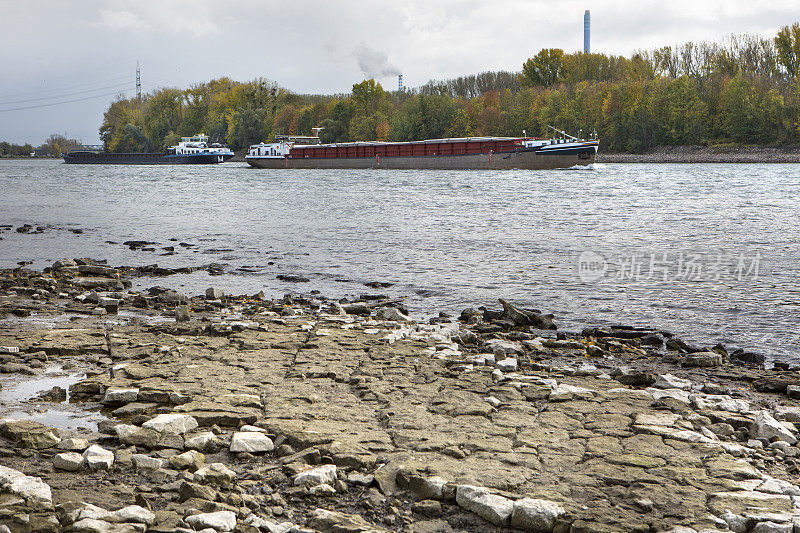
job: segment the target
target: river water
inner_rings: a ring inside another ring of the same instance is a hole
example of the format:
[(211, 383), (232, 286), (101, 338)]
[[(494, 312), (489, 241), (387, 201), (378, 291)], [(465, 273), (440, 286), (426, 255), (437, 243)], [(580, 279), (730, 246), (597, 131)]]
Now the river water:
[[(555, 314), (557, 324), (564, 329), (615, 323), (658, 326), (702, 345), (719, 342), (780, 358), (800, 361), (800, 166), (788, 164), (597, 164), (592, 168), (544, 171), (259, 170), (238, 162), (211, 166), (70, 166), (57, 161), (0, 160), (0, 224), (44, 226), (42, 234), (20, 234), (11, 229), (0, 233), (0, 267), (14, 267), (18, 261), (33, 261), (31, 268), (41, 268), (62, 257), (108, 258), (110, 265), (196, 266), (222, 262), (227, 274), (212, 277), (206, 271), (141, 281), (142, 286), (163, 285), (196, 294), (213, 285), (235, 293), (264, 291), (271, 298), (289, 292), (318, 290), (330, 297), (371, 293), (408, 296), (407, 305), (417, 317), (479, 305), (498, 307), (497, 297)], [(120, 243), (127, 240), (156, 241), (155, 251), (131, 251)], [(288, 283), (275, 279), (279, 273), (309, 277), (309, 283)], [(371, 289), (362, 284), (374, 281), (392, 283), (391, 288)], [(167, 246), (175, 246), (175, 255), (163, 255)]]

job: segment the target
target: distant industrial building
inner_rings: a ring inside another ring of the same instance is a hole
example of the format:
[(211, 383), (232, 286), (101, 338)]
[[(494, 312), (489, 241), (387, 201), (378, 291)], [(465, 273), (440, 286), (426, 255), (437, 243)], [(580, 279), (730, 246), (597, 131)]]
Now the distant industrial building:
[(583, 53), (590, 53), (590, 10), (586, 10), (584, 16), (584, 38)]

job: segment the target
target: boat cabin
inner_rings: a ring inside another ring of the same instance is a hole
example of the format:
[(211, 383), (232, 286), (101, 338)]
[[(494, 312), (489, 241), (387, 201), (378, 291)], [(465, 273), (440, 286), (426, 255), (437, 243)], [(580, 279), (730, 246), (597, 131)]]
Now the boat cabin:
[(190, 137), (182, 137), (180, 142), (175, 146), (169, 147), (167, 151), (171, 154), (182, 155), (186, 155), (202, 153), (231, 153), (229, 149), (218, 143), (208, 144), (208, 135), (202, 134), (197, 134)]
[(247, 157), (270, 158), (283, 158), (288, 156), (293, 143), (288, 142), (265, 143), (256, 144), (250, 146)]

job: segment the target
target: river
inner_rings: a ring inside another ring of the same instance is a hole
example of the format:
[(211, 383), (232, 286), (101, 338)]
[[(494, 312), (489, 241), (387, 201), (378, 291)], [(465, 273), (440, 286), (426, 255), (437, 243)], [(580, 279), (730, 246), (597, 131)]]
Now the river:
[[(557, 315), (555, 321), (563, 329), (615, 323), (658, 326), (698, 344), (720, 343), (800, 362), (800, 166), (792, 164), (597, 164), (592, 168), (552, 171), (257, 170), (238, 162), (209, 166), (68, 166), (59, 161), (0, 160), (0, 224), (42, 226), (42, 233), (21, 234), (9, 228), (0, 234), (0, 268), (15, 267), (19, 261), (32, 261), (31, 268), (42, 268), (63, 257), (107, 258), (111, 265), (195, 266), (222, 263), (226, 274), (211, 277), (207, 271), (138, 281), (140, 287), (162, 284), (194, 295), (213, 285), (233, 292), (280, 294), (316, 290), (330, 297), (371, 293), (408, 296), (407, 305), (418, 318), (480, 305), (498, 307), (497, 297)], [(120, 243), (129, 240), (155, 241), (152, 251), (133, 251)], [(286, 283), (275, 278), (279, 273), (309, 277), (308, 283)], [(367, 282), (390, 282), (392, 287), (376, 289), (363, 286)]]

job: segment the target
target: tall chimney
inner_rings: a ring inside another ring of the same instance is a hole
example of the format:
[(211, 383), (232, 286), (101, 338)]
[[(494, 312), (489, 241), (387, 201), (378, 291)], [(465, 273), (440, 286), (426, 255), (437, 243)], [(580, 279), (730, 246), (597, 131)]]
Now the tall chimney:
[(588, 54), (590, 51), (590, 10), (586, 10), (584, 16), (584, 41), (583, 52)]

